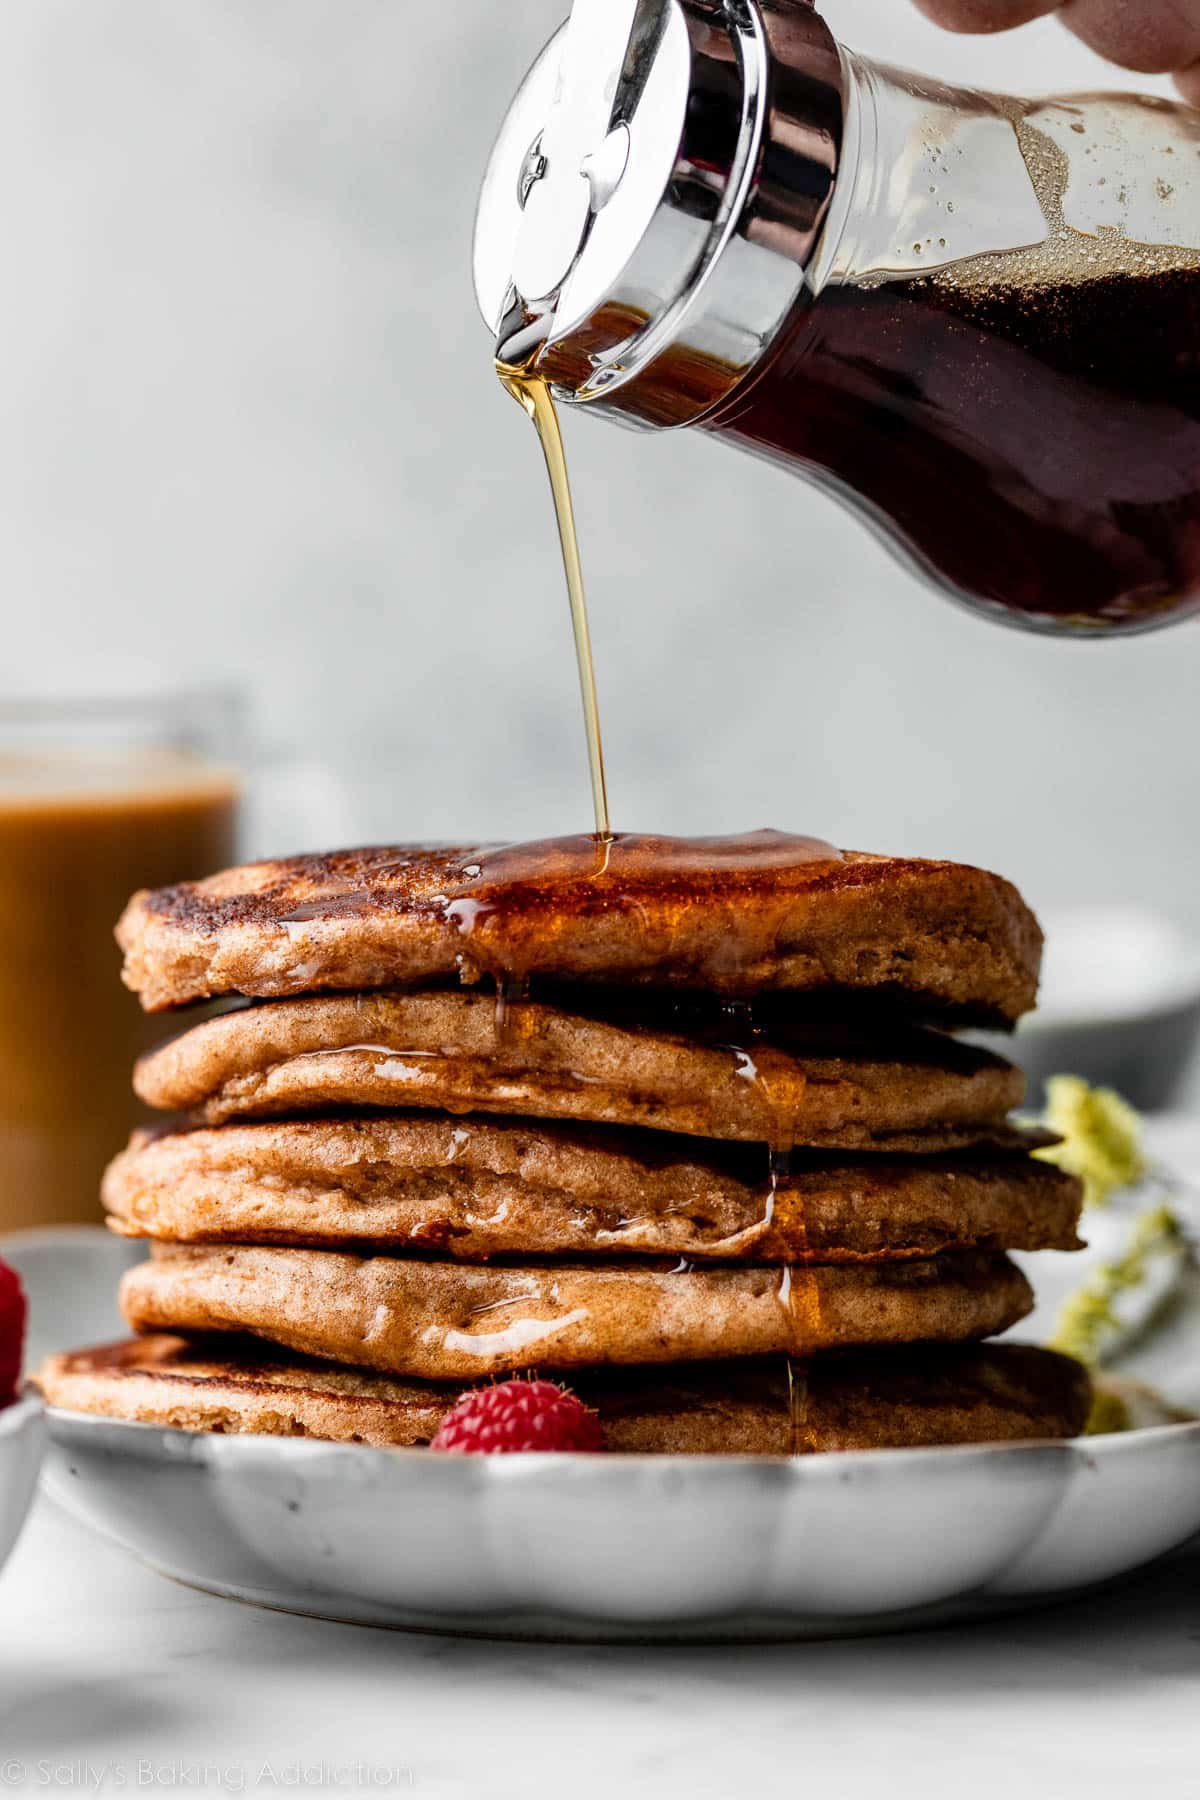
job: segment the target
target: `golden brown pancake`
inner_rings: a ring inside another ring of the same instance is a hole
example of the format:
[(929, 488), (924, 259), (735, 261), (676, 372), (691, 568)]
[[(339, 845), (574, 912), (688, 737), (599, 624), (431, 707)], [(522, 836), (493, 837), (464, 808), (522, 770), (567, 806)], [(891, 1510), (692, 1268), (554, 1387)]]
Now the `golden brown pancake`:
[(1011, 1024), (1034, 1005), (1043, 939), (1035, 920), (1012, 885), (989, 873), (953, 864), (865, 855), (765, 832), (734, 840), (617, 837), (605, 850), (585, 836), (526, 846), (445, 848), (398, 846), (266, 862), (133, 898), (118, 927), (127, 981), (150, 1011), (226, 994), (270, 998), (329, 990), (365, 990), (494, 977), (701, 989), (733, 996), (776, 990), (812, 994), (848, 991), (971, 1022)]
[[(669, 1370), (582, 1372), (572, 1385), (601, 1415), (606, 1447), (615, 1452), (691, 1454), (781, 1454), (1072, 1437), (1084, 1428), (1090, 1401), (1088, 1378), (1081, 1364), (1025, 1345), (946, 1347), (826, 1356), (791, 1368), (780, 1359)], [(101, 1349), (51, 1357), (36, 1377), (48, 1401), (59, 1408), (193, 1431), (304, 1437), (396, 1448), (426, 1446), (459, 1394), (458, 1387), (393, 1379), (297, 1358), (284, 1360), (249, 1343), (218, 1346), (159, 1335)]]
[(1005, 1120), (1024, 1095), (1024, 1077), (1007, 1062), (937, 1034), (911, 1032), (878, 1049), (833, 1037), (821, 1048), (784, 1050), (750, 1038), (748, 1048), (704, 1043), (663, 1031), (625, 1026), (530, 1001), (512, 1009), (502, 1029), (492, 997), (480, 993), (437, 991), (317, 997), (253, 1006), (205, 1021), (142, 1060), (135, 1074), (136, 1091), (148, 1104), (214, 1125), (233, 1119), (284, 1117), (349, 1107), (430, 1108), (457, 1114), (481, 1112), (637, 1126), (717, 1139), (780, 1142), (820, 1148), (930, 1151), (1014, 1140)]
[(405, 1253), (414, 1249), (471, 1261), (525, 1254), (579, 1258), (647, 1254), (758, 1262), (834, 1262), (937, 1254), (946, 1250), (982, 1247), (1028, 1250), (1076, 1248), (1082, 1185), (1059, 1168), (1024, 1155), (907, 1159), (820, 1157), (805, 1160), (771, 1183), (767, 1158), (758, 1147), (723, 1154), (715, 1144), (611, 1128), (607, 1131), (416, 1114), (353, 1120), (317, 1119), (165, 1134), (138, 1133), (106, 1173), (103, 1194), (113, 1227), (125, 1235), (196, 1244), (244, 1243)]
[(828, 1349), (923, 1341), (964, 1341), (1002, 1332), (1030, 1311), (1033, 1297), (1024, 1276), (1004, 1255), (987, 1253), (861, 1266), (766, 1267), (656, 1266), (633, 1263), (475, 1265), (280, 1248), (155, 1246), (152, 1259), (128, 1271), (120, 1286), (123, 1316), (137, 1332), (240, 1332), (262, 1337), (301, 1354), (429, 1380), (469, 1379), (527, 1369), (697, 1361), (772, 1354), (805, 1356)]

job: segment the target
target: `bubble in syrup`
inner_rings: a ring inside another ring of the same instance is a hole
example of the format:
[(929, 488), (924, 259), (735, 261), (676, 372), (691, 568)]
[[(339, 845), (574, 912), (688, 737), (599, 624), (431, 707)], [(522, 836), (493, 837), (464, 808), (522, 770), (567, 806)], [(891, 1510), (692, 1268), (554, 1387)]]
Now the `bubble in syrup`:
[(442, 900), (442, 913), (447, 922), (452, 923), (463, 936), (471, 937), (480, 918), (492, 910), (487, 904), (464, 897)]

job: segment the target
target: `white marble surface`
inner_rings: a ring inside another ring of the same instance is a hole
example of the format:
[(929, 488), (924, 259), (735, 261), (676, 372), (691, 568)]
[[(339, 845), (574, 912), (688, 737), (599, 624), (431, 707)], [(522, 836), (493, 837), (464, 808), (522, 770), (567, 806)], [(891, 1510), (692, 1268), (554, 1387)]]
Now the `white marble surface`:
[(0, 1792), (410, 1793), (438, 1798), (568, 1795), (687, 1796), (692, 1800), (805, 1792), (837, 1800), (880, 1794), (1093, 1800), (1145, 1790), (1178, 1798), (1200, 1792), (1196, 1731), (1200, 1710), (1200, 1547), (1181, 1554), (1117, 1592), (983, 1626), (886, 1639), (765, 1648), (601, 1649), (547, 1647), (388, 1634), (257, 1612), (175, 1587), (69, 1522), (43, 1500), (0, 1584), (6, 1651), (0, 1697)]

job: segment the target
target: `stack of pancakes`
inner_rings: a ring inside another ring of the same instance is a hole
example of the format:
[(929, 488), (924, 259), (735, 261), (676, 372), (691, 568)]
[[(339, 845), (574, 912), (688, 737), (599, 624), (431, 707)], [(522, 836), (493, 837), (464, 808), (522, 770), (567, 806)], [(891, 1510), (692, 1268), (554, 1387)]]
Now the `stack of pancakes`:
[(387, 849), (258, 865), (134, 899), (119, 927), (128, 981), (151, 1011), (237, 995), (244, 1003), (195, 1025), (139, 1064), (136, 1091), (175, 1122), (137, 1136), (108, 1172), (104, 1196), (115, 1230), (153, 1240), (152, 1256), (125, 1277), (121, 1305), (138, 1341), (52, 1360), (40, 1379), (56, 1404), (198, 1429), (271, 1432), (391, 1445), (426, 1444), (464, 1387), (513, 1373), (558, 1374), (600, 1411), (610, 1449), (777, 1452), (1072, 1435), (1087, 1417), (1087, 1378), (1074, 1363), (1035, 1348), (981, 1345), (1030, 1310), (1030, 1287), (1006, 1251), (1075, 1248), (1081, 1193), (1075, 1179), (1031, 1155), (1040, 1140), (1008, 1122), (1024, 1084), (1007, 1062), (954, 1041), (946, 1027), (1012, 1024), (1035, 1000), (1042, 938), (1010, 885), (972, 868), (844, 853), (766, 832), (740, 840), (581, 839), (495, 850)]

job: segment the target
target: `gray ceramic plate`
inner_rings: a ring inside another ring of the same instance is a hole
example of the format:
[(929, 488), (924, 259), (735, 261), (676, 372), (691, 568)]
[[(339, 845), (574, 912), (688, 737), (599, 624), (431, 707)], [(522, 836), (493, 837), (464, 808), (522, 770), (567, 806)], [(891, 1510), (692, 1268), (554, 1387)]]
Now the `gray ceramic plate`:
[(171, 1576), (228, 1597), (319, 1616), (380, 1625), (584, 1638), (783, 1637), (891, 1629), (1044, 1600), (1123, 1575), (1200, 1531), (1200, 1425), (1160, 1428), (1091, 1444), (889, 1452), (790, 1460), (537, 1457), (462, 1459), (264, 1438), (207, 1437), (62, 1413), (53, 1416), (46, 1478), (50, 1492), (80, 1518)]

